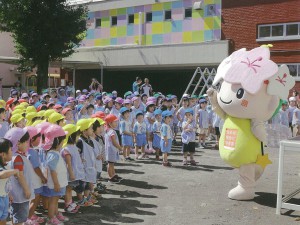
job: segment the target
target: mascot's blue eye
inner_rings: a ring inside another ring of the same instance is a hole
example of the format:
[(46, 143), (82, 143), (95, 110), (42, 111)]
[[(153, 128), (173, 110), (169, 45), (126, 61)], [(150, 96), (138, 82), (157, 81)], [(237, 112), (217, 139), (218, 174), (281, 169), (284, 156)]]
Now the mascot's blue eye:
[(240, 99), (243, 97), (244, 93), (244, 89), (242, 88), (241, 88), (237, 91), (236, 96), (239, 100)]

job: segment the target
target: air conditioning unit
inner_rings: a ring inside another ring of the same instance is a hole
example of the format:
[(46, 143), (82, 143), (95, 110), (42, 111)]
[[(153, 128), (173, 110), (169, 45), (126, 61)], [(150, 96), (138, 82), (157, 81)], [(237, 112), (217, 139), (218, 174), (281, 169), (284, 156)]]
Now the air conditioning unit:
[(194, 11), (195, 10), (199, 10), (203, 9), (203, 1), (196, 1), (193, 6)]

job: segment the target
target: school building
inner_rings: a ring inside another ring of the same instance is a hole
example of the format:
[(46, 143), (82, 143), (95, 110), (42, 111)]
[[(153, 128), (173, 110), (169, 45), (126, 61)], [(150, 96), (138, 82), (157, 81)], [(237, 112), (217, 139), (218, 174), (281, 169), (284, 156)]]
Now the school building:
[[(245, 47), (249, 49), (265, 44), (272, 44), (271, 53), (271, 59), (280, 65), (284, 63), (288, 65), (291, 73), (298, 81), (296, 86), (300, 91), (300, 23), (299, 10), (300, 0), (255, 0), (249, 1), (223, 0), (138, 0), (69, 0), (69, 4), (87, 4), (89, 11), (87, 21), (87, 34), (75, 54), (54, 65), (59, 67), (58, 75), (56, 69), (53, 73), (58, 76), (57, 86), (61, 84), (60, 79), (75, 81), (76, 89), (86, 88), (89, 84), (92, 77), (102, 81), (106, 90), (111, 91), (115, 89), (122, 93), (130, 89), (135, 76), (148, 77), (155, 91), (170, 92), (178, 95), (182, 94), (197, 67), (206, 68), (216, 68), (221, 61), (235, 50)], [(6, 68), (6, 72), (2, 72), (0, 63), (0, 71), (4, 76), (11, 75), (14, 71), (11, 65)], [(0, 62), (3, 55), (0, 47)]]
[[(76, 68), (76, 80), (82, 77), (89, 78), (79, 83), (81, 87), (87, 86), (91, 77), (95, 77), (101, 82), (101, 69), (102, 69), (104, 88), (109, 91), (116, 89), (122, 93), (130, 89), (136, 76), (149, 78), (155, 91), (170, 92), (180, 95), (182, 94), (197, 67), (205, 67), (214, 68), (228, 55), (229, 47), (229, 40), (221, 40), (221, 0), (205, 0), (201, 1), (191, 0), (138, 0), (116, 0), (114, 1), (89, 1), (88, 6), (89, 10), (87, 24), (87, 34), (77, 52), (63, 61), (64, 66)], [(75, 4), (79, 1), (69, 1)]]

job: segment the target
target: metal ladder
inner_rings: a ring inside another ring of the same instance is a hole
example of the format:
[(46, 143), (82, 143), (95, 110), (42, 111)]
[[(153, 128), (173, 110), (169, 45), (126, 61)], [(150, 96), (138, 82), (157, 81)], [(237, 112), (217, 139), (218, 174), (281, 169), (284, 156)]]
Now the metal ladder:
[[(213, 67), (210, 71), (208, 68), (204, 68), (203, 71), (199, 66), (195, 71), (184, 93), (182, 94), (199, 95), (205, 94), (206, 90), (210, 87), (216, 74), (216, 69), (214, 68)], [(182, 101), (182, 96), (179, 104), (180, 105)]]

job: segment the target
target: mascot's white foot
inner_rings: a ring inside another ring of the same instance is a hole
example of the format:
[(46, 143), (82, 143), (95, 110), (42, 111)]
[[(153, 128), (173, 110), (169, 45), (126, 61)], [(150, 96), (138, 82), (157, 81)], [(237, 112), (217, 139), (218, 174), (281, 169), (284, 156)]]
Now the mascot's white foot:
[(255, 188), (256, 180), (259, 178), (263, 171), (258, 168), (256, 164), (252, 164), (242, 165), (239, 169), (239, 173), (240, 177), (238, 182), (238, 186), (233, 189), (228, 193), (228, 197), (231, 199), (238, 200), (250, 200), (254, 198), (255, 196)]
[(238, 184), (238, 186), (232, 189), (228, 194), (228, 198), (235, 200), (251, 200), (255, 197), (255, 193), (254, 188), (245, 188)]

